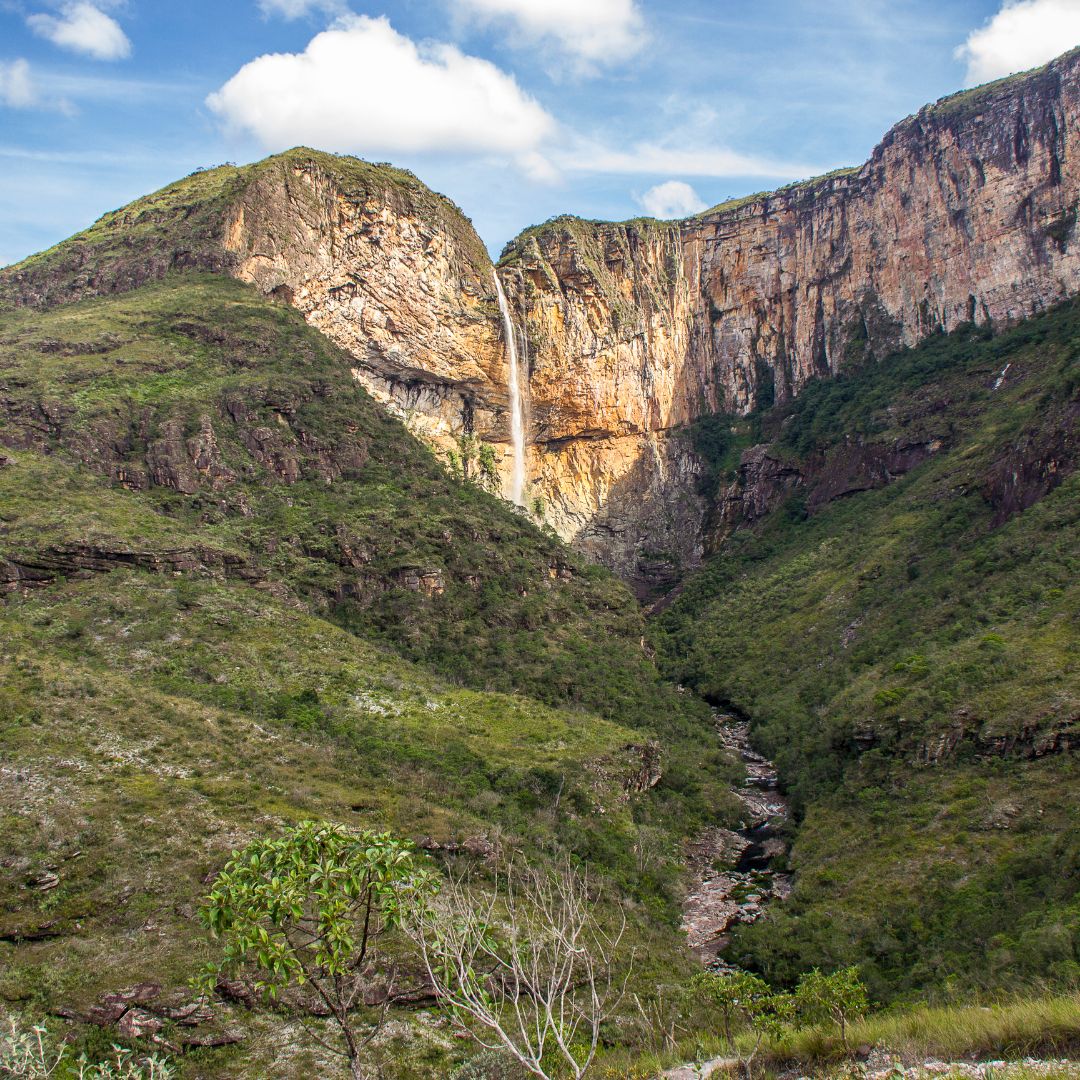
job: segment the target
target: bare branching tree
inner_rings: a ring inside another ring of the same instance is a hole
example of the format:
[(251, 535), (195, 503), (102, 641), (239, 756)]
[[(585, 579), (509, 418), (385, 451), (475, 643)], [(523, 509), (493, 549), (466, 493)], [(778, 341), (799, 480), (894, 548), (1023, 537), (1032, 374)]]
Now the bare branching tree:
[(485, 1048), (505, 1050), (535, 1077), (550, 1078), (553, 1061), (577, 1080), (584, 1076), (595, 1058), (602, 1023), (619, 1006), (628, 975), (616, 981), (613, 962), (627, 925), (623, 917), (614, 929), (607, 928), (595, 917), (588, 876), (577, 872), (567, 860), (547, 871), (535, 869), (518, 860), (497, 875), (494, 890), (479, 888), (468, 876), (450, 880), (433, 903), (415, 918), (411, 930), (439, 998)]

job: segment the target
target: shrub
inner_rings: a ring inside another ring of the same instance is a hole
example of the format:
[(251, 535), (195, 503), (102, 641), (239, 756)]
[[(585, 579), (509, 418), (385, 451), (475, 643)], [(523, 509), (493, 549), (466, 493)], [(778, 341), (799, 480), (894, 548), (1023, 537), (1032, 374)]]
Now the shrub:
[(842, 1045), (847, 1048), (847, 1028), (849, 1023), (867, 1012), (869, 1004), (866, 988), (860, 980), (858, 967), (852, 966), (826, 976), (816, 968), (801, 978), (795, 993), (795, 1004), (800, 1018), (811, 1024), (832, 1023), (839, 1027)]

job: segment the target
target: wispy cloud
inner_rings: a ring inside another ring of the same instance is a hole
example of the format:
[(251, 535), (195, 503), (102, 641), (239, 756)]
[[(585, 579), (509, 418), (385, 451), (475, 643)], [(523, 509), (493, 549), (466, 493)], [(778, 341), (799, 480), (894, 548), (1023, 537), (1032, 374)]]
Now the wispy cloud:
[(627, 148), (614, 148), (597, 143), (583, 142), (566, 151), (554, 151), (551, 156), (556, 165), (568, 172), (587, 173), (632, 174), (722, 178), (756, 177), (770, 179), (786, 179), (820, 174), (828, 169), (804, 162), (778, 160), (721, 147), (688, 147), (642, 142)]
[(510, 43), (531, 46), (538, 42), (551, 42), (578, 63), (579, 69), (590, 70), (623, 61), (636, 54), (646, 42), (645, 21), (637, 0), (452, 0), (455, 15), (476, 21), (508, 26), (510, 30)]
[(263, 14), (269, 16), (279, 16), (289, 20), (293, 20), (314, 14), (343, 15), (347, 13), (348, 7), (345, 0), (258, 0), (258, 5)]
[(10, 62), (0, 61), (0, 104), (10, 108), (23, 109), (33, 107), (38, 101), (38, 95), (32, 79), (30, 65), (25, 59), (18, 59)]

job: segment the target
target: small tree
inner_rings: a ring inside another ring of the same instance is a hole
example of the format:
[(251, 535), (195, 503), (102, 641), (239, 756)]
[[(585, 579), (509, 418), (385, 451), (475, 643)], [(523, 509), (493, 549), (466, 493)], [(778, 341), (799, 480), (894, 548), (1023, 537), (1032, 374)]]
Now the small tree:
[[(215, 881), (202, 913), (211, 933), (224, 943), (224, 961), (209, 968), (209, 978), (232, 974), (242, 978), (272, 1002), (289, 989), (311, 987), (340, 1031), (341, 1045), (330, 1044), (301, 1017), (307, 1032), (324, 1048), (347, 1057), (353, 1077), (364, 1077), (361, 1054), (377, 1033), (394, 998), (397, 973), (395, 961), (387, 951), (388, 938), (400, 924), (404, 911), (433, 887), (433, 877), (418, 865), (411, 846), (384, 833), (355, 832), (333, 824), (306, 822), (286, 830), (277, 838), (256, 841), (232, 858)], [(369, 990), (375, 1014), (362, 1024), (353, 1013)]]
[(615, 984), (612, 965), (626, 926), (623, 919), (616, 931), (606, 931), (594, 915), (588, 880), (566, 861), (549, 872), (512, 864), (496, 878), (496, 888), (484, 893), (465, 878), (452, 880), (442, 888), (436, 902), (422, 912), (411, 928), (440, 1001), (463, 1022), (470, 1020), (469, 1032), (484, 1048), (505, 1050), (531, 1074), (550, 1079), (553, 1067), (577, 1080), (584, 1076), (595, 1058), (601, 1025), (621, 1001), (625, 983)]
[(478, 462), (480, 473), (479, 482), (481, 487), (490, 493), (496, 492), (499, 487), (499, 476), (494, 446), (481, 442), (478, 449)]
[(839, 1027), (843, 1046), (847, 1050), (847, 1028), (850, 1021), (865, 1014), (869, 1006), (867, 991), (859, 976), (859, 968), (852, 966), (827, 975), (815, 969), (801, 977), (795, 993), (796, 1006), (800, 1015), (810, 1023), (833, 1023)]
[[(774, 992), (764, 980), (748, 972), (713, 973), (707, 972), (695, 976), (692, 984), (705, 1000), (720, 1011), (722, 1028), (725, 1039), (734, 1051), (746, 1075), (750, 1076), (754, 1061), (766, 1036), (778, 1034), (794, 1013), (794, 1005), (790, 995)], [(741, 1045), (736, 1036), (743, 1030), (750, 1031), (750, 1040)]]

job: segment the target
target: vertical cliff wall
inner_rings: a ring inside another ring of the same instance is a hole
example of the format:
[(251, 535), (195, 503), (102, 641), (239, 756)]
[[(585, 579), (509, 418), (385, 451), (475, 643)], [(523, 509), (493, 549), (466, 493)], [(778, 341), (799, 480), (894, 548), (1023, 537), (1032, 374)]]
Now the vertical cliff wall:
[[(565, 539), (651, 589), (661, 588), (700, 559), (702, 524), (710, 494), (698, 491), (701, 469), (685, 427), (706, 413), (741, 413), (796, 394), (808, 381), (969, 321), (1004, 326), (1080, 292), (1080, 54), (1079, 49), (1042, 69), (944, 100), (895, 126), (864, 166), (729, 204), (684, 222), (599, 223), (564, 217), (527, 231), (509, 245), (499, 266), (519, 336), (528, 406), (528, 500)], [(405, 171), (301, 149), (244, 168), (224, 167), (188, 178), (109, 216), (72, 240), (0, 274), (0, 302), (47, 306), (137, 286), (179, 269), (231, 273), (294, 306), (355, 358), (354, 375), (374, 396), (448, 457), (470, 444), (492, 446), (495, 480), (509, 494), (512, 468), (507, 356), (488, 254), (460, 210)]]
[(970, 321), (1005, 326), (1080, 292), (1080, 244), (1075, 240), (1080, 184), (1080, 54), (1079, 50), (1036, 72), (946, 99), (895, 126), (864, 166), (721, 207), (686, 222), (664, 225), (649, 221), (609, 224), (563, 218), (528, 231), (508, 246), (501, 264), (529, 339), (534, 479), (560, 532), (597, 551), (629, 576), (656, 573), (658, 548), (675, 564), (695, 559), (698, 533), (690, 525), (702, 505), (695, 488), (696, 462), (679, 427), (708, 412), (740, 413), (795, 395), (806, 382)]

